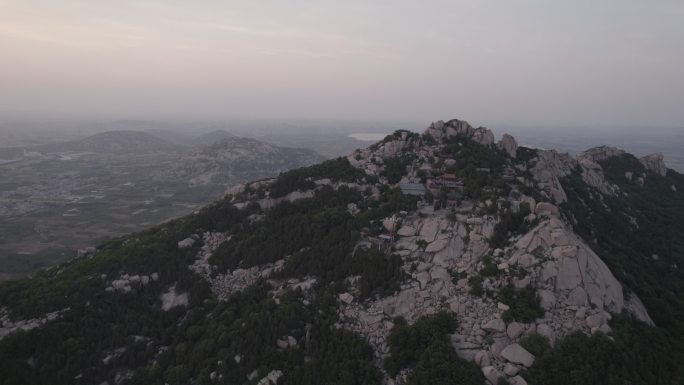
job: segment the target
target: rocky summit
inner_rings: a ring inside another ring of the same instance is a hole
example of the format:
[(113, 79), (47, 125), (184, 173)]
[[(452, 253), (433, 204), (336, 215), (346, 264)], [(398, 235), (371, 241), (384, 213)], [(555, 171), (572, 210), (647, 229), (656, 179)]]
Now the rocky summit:
[[(431, 123), (422, 133), (399, 130), (379, 142), (344, 157), (281, 173), (278, 177), (231, 187), (224, 199), (189, 216), (103, 244), (76, 259), (29, 278), (0, 284), (0, 383), (153, 384), (593, 384), (680, 384), (684, 378), (679, 362), (684, 358), (684, 276), (679, 267), (684, 263), (684, 176), (666, 168), (661, 154), (638, 159), (622, 150), (598, 146), (576, 156), (521, 146), (508, 134), (497, 142), (491, 130), (456, 119)], [(211, 175), (221, 172), (218, 164), (211, 166)]]

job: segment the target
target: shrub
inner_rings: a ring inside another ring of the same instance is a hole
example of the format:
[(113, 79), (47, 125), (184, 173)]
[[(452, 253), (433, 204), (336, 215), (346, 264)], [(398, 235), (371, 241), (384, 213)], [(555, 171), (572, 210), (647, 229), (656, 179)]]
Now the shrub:
[(515, 321), (526, 323), (532, 322), (537, 318), (543, 317), (545, 312), (541, 307), (535, 289), (529, 286), (522, 289), (514, 289), (511, 285), (500, 289), (498, 296), (499, 301), (511, 307), (502, 314), (502, 319), (507, 322)]
[(483, 284), (482, 286), (483, 281), (482, 277), (478, 276), (474, 276), (470, 278), (469, 278), (468, 282), (471, 288), (470, 290), (470, 294), (476, 297), (481, 297), (484, 293)]
[(551, 348), (549, 340), (547, 337), (537, 333), (533, 333), (521, 338), (520, 345), (535, 356), (539, 357), (543, 355)]
[(496, 276), (499, 274), (499, 270), (496, 264), (492, 262), (490, 258), (486, 258), (482, 260), (484, 265), (483, 267), (480, 271), (480, 275), (484, 277), (491, 277)]
[(475, 364), (467, 362), (458, 357), (448, 340), (448, 335), (456, 329), (457, 323), (453, 314), (444, 312), (419, 318), (414, 325), (408, 325), (404, 323), (397, 323), (392, 330), (388, 339), (391, 355), (385, 362), (385, 366), (390, 376), (395, 376), (400, 370), (408, 368), (412, 369), (406, 381), (407, 385), (457, 384), (470, 385), (479, 385), (483, 383), (484, 379), (480, 370)]
[(414, 325), (408, 325), (404, 323), (395, 324), (388, 338), (388, 342), (390, 349), (390, 357), (386, 360), (385, 365), (386, 370), (393, 376), (397, 374), (401, 369), (410, 367), (416, 364), (422, 352), (426, 350), (431, 343), (438, 339), (445, 338), (447, 334), (453, 333), (457, 326), (457, 322), (453, 314), (442, 312), (434, 315), (421, 317), (416, 321)]

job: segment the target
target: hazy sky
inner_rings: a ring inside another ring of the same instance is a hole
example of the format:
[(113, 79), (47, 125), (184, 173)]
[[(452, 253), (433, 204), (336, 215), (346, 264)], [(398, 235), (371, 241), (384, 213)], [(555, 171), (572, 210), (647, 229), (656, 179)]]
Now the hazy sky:
[(361, 119), (425, 121), (461, 117), (478, 124), (523, 124), (684, 125), (684, 1), (580, 0), (355, 1), (102, 0), (0, 0), (0, 116), (26, 116), (54, 114), (111, 116), (121, 118), (161, 116)]

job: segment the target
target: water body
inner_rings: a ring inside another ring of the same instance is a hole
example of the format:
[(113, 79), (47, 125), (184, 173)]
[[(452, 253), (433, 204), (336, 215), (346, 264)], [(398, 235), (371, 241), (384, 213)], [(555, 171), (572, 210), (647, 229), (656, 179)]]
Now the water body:
[(388, 135), (390, 134), (386, 133), (353, 133), (348, 135), (348, 137), (361, 141), (370, 141), (375, 142), (383, 139)]

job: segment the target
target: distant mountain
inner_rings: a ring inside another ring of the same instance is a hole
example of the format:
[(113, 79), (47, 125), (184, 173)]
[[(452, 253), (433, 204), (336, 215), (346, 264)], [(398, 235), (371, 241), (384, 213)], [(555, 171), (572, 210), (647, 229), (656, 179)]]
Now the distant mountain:
[(321, 156), (310, 149), (280, 147), (264, 143), (254, 139), (236, 137), (224, 131), (215, 131), (199, 138), (198, 142), (209, 141), (213, 138), (223, 138), (216, 142), (181, 158), (176, 162), (160, 177), (164, 179), (175, 179), (179, 181), (186, 181), (191, 185), (219, 184), (228, 185), (275, 176), (280, 172), (312, 164), (324, 160)]
[(160, 123), (152, 121), (133, 119), (124, 119), (118, 120), (109, 123), (109, 127), (115, 130), (128, 130), (132, 129), (137, 130), (149, 129), (153, 129), (160, 126)]
[(180, 131), (181, 130), (159, 128), (143, 129), (143, 132), (153, 135), (162, 139), (177, 146), (182, 147), (189, 148), (193, 146), (194, 135)]
[(203, 134), (193, 139), (193, 143), (198, 146), (209, 146), (221, 141), (225, 139), (229, 139), (234, 137), (234, 135), (224, 130), (217, 130), (204, 134)]
[(156, 136), (148, 133), (139, 131), (123, 130), (117, 131), (108, 131), (100, 133), (78, 140), (56, 143), (52, 143), (29, 148), (30, 151), (36, 151), (44, 153), (59, 152), (83, 152), (106, 153), (137, 153), (160, 152), (177, 151), (180, 147)]

